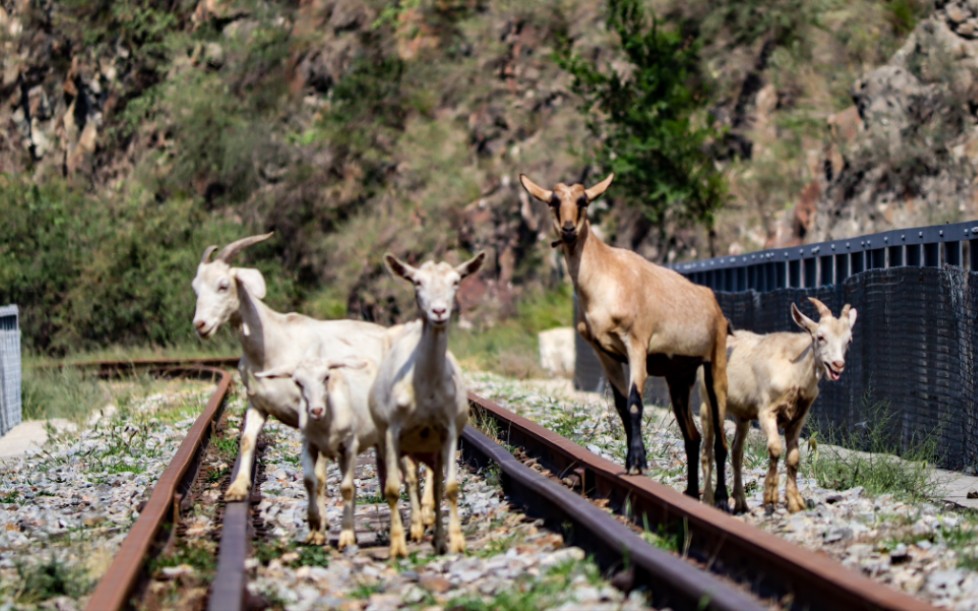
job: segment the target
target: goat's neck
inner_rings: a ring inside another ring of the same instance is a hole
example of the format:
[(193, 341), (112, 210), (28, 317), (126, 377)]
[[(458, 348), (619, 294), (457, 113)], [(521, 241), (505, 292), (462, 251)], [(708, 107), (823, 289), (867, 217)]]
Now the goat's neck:
[(824, 374), (823, 370), (818, 363), (815, 354), (815, 348), (807, 334), (808, 333), (799, 333), (798, 337), (805, 337), (806, 341), (800, 353), (794, 360), (805, 368), (805, 370), (810, 371), (811, 379), (814, 379), (816, 386)]
[(601, 268), (599, 261), (607, 250), (611, 248), (595, 235), (591, 231), (589, 222), (585, 222), (578, 234), (577, 238), (573, 244), (561, 244), (567, 265), (569, 274), (576, 290), (585, 302), (590, 300), (588, 276), (594, 273), (595, 267)]
[(423, 379), (439, 379), (444, 373), (447, 367), (448, 337), (448, 326), (434, 327), (427, 319), (423, 318), (421, 338), (416, 349), (415, 374)]
[(232, 316), (231, 321), (238, 335), (245, 355), (250, 363), (257, 368), (262, 368), (266, 366), (265, 358), (267, 354), (273, 354), (284, 349), (277, 349), (277, 344), (282, 341), (272, 329), (275, 325), (274, 317), (276, 313), (261, 301), (253, 296), (243, 287), (238, 285), (239, 307), (236, 313)]

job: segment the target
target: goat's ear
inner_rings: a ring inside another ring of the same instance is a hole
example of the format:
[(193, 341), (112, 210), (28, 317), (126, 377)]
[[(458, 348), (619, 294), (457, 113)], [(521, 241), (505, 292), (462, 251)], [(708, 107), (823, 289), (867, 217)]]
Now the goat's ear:
[(845, 304), (840, 315), (840, 319), (844, 319), (848, 318), (850, 328), (854, 327), (856, 321), (857, 315), (857, 311), (855, 308), (851, 308), (850, 304)]
[(585, 190), (585, 192), (589, 202), (595, 200), (603, 194), (611, 184), (615, 176), (613, 172), (612, 172), (601, 182)]
[(232, 268), (232, 272), (237, 281), (247, 290), (249, 294), (258, 299), (263, 299), (266, 294), (266, 284), (260, 271), (252, 268)]
[(524, 174), (520, 174), (520, 182), (526, 191), (535, 198), (549, 205), (553, 196), (553, 191), (545, 189), (535, 183)]
[(280, 378), (291, 377), (294, 371), (294, 366), (290, 365), (285, 365), (254, 373), (255, 377), (260, 379), (271, 378)]
[(387, 253), (384, 257), (385, 264), (392, 273), (407, 280), (413, 280), (415, 269), (406, 263), (396, 258), (393, 254)]
[(816, 322), (804, 315), (793, 302), (791, 305), (791, 312), (793, 320), (798, 326), (807, 331), (814, 334), (818, 326)]
[(475, 257), (459, 265), (455, 269), (460, 275), (463, 278), (477, 271), (484, 262), (486, 255), (485, 251), (480, 251)]

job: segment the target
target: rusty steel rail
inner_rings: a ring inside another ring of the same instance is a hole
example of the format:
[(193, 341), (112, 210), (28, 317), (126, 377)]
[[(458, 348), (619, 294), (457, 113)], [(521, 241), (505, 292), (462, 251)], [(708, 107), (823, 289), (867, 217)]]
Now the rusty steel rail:
[[(248, 608), (247, 577), (245, 563), (250, 553), (250, 546), (252, 535), (250, 498), (243, 501), (226, 503), (222, 521), (217, 568), (209, 595), (208, 604), (209, 611), (236, 611)], [(258, 455), (257, 449), (252, 455), (252, 495), (255, 491), (254, 485), (256, 472), (254, 462)], [(240, 467), (240, 452), (230, 476), (230, 481), (234, 481)]]
[(227, 364), (231, 359), (173, 360), (118, 361), (76, 364), (81, 367), (97, 367), (99, 377), (116, 377), (140, 369), (159, 373), (199, 379), (217, 379), (217, 386), (201, 415), (196, 420), (171, 462), (159, 479), (148, 501), (115, 556), (109, 568), (100, 580), (86, 607), (89, 611), (102, 611), (128, 608), (133, 605), (132, 598), (147, 581), (146, 566), (147, 558), (161, 548), (167, 533), (165, 528), (178, 520), (182, 498), (196, 477), (203, 450), (224, 409), (232, 382), (232, 374), (215, 366)]
[(587, 551), (605, 572), (616, 575), (615, 583), (629, 591), (634, 583), (650, 586), (652, 602), (655, 607), (681, 610), (760, 611), (768, 607), (715, 576), (648, 544), (635, 532), (604, 510), (518, 461), (506, 450), (471, 426), (463, 430), (461, 447), (464, 460), (479, 467), (495, 464), (500, 472), (500, 483), (510, 500), (521, 506), (528, 515), (542, 517), (551, 529), (563, 532), (566, 541)]
[(801, 609), (886, 609), (901, 610), (934, 609), (931, 605), (863, 576), (820, 553), (807, 550), (738, 520), (645, 476), (627, 475), (622, 467), (598, 456), (529, 420), (513, 413), (490, 401), (470, 393), (469, 401), (476, 413), (495, 420), (501, 441), (520, 447), (531, 457), (562, 479), (569, 479), (588, 497), (607, 500), (616, 511), (625, 514), (641, 527), (684, 529), (690, 556), (750, 587), (755, 594), (776, 601), (778, 606)]

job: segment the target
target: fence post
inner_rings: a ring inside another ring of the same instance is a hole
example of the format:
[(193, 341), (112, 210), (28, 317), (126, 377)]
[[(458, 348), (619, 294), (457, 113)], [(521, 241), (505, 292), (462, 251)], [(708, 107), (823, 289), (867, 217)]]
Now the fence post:
[(22, 417), (21, 400), (21, 334), (19, 328), (19, 313), (16, 305), (0, 306), (0, 436), (21, 422)]

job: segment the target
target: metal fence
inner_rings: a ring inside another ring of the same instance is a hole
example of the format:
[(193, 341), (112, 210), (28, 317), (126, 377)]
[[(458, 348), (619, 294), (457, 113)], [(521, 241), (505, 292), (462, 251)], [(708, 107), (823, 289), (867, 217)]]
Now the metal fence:
[(22, 415), (21, 402), (21, 350), (18, 309), (16, 305), (0, 306), (0, 436), (21, 422)]
[[(808, 316), (816, 316), (807, 296), (818, 297), (837, 314), (846, 302), (859, 311), (845, 373), (839, 382), (822, 381), (808, 428), (845, 433), (856, 447), (867, 447), (871, 430), (904, 453), (926, 442), (938, 449), (940, 466), (954, 470), (978, 467), (978, 380), (974, 371), (978, 329), (978, 222), (959, 224), (888, 232), (857, 238), (683, 264), (674, 268), (697, 282), (713, 287), (722, 309), (735, 327), (762, 333), (797, 329), (790, 317), (790, 303), (796, 303)], [(590, 347), (578, 338), (576, 382), (584, 389), (600, 388), (601, 370)], [(650, 389), (650, 399), (662, 405), (670, 404), (664, 383), (657, 379)]]

